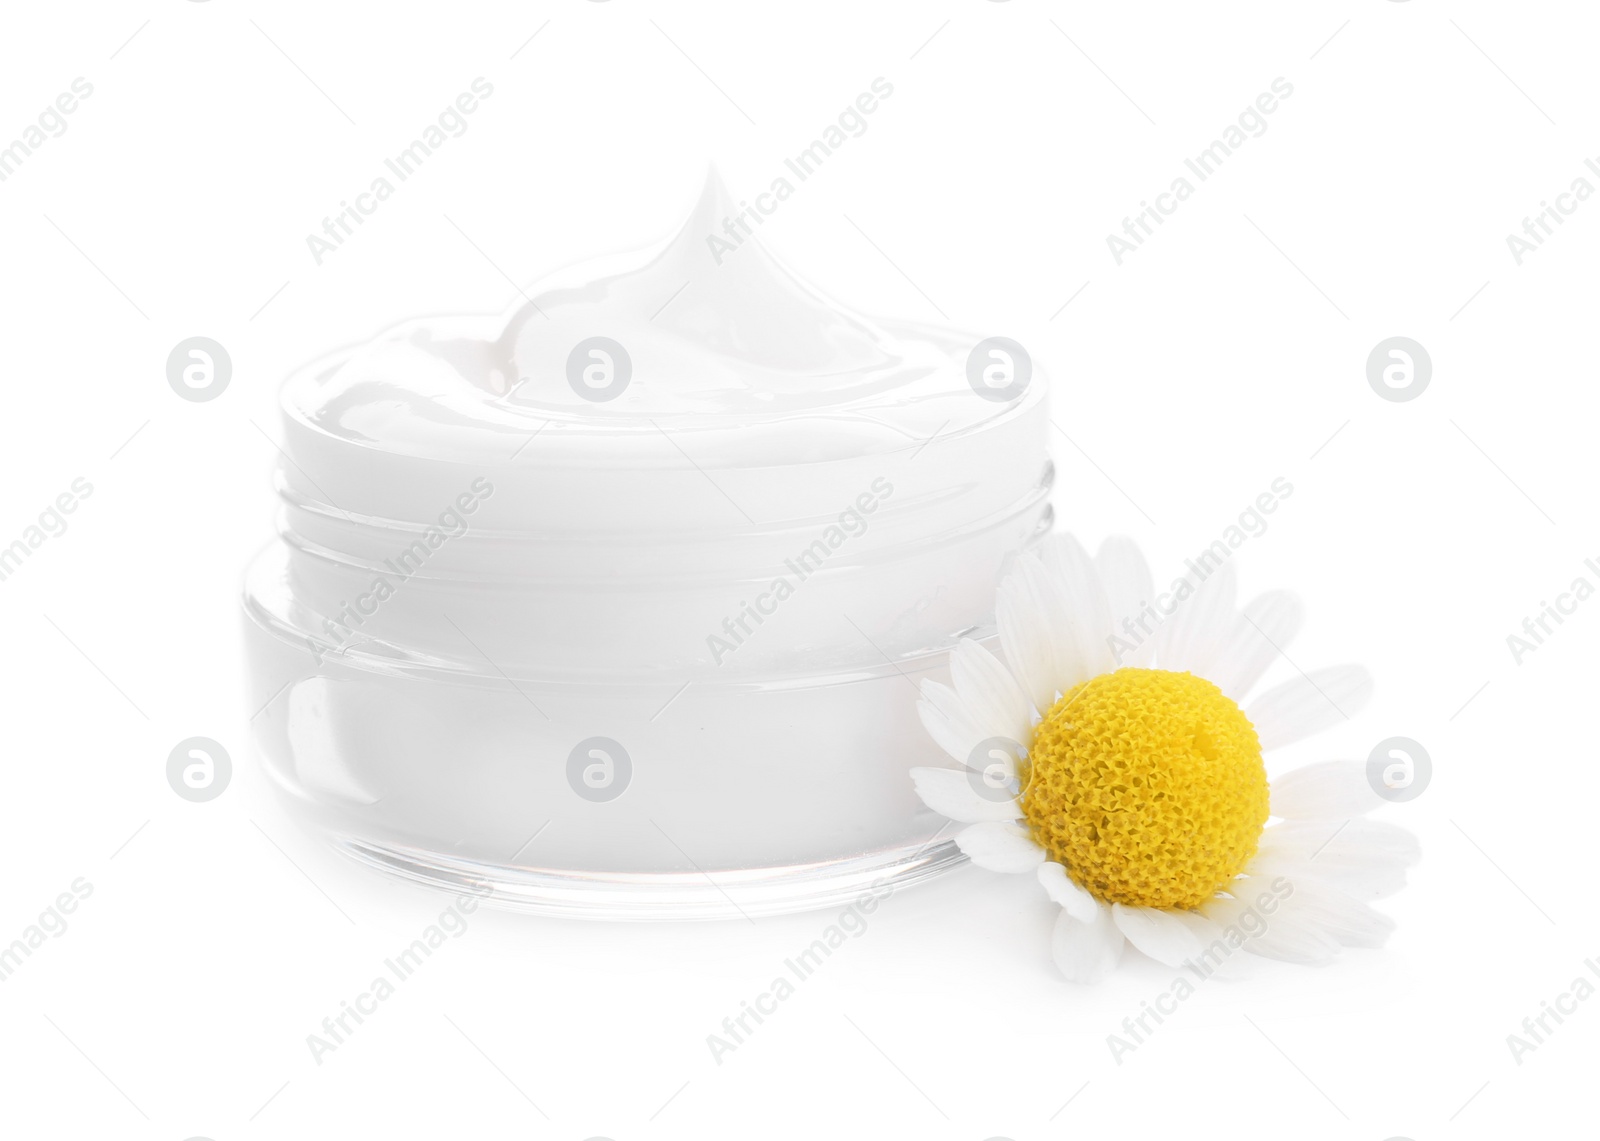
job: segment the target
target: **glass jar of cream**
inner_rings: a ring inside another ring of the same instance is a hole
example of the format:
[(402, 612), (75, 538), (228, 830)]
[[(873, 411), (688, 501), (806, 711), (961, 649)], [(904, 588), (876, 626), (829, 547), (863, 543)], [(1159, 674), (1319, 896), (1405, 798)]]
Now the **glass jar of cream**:
[(600, 916), (711, 917), (820, 907), (927, 875), (962, 858), (915, 796), (906, 770), (936, 754), (916, 715), (918, 682), (941, 677), (956, 637), (986, 635), (1001, 567), (1050, 526), (1043, 378), (997, 394), (968, 379), (973, 338), (910, 323), (867, 320), (804, 287), (752, 240), (718, 256), (709, 240), (736, 211), (714, 179), (680, 234), (634, 262), (587, 265), (538, 289), (506, 321), (418, 320), (300, 371), (283, 388), (278, 537), (248, 569), (244, 597), (253, 686), (266, 705), (253, 723), (266, 770), (308, 819), (350, 854), (401, 876), (549, 911)]

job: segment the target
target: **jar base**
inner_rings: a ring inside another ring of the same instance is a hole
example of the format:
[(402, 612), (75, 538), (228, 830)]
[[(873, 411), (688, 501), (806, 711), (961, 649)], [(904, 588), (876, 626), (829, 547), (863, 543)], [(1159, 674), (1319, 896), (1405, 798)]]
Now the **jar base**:
[(665, 921), (737, 919), (786, 914), (845, 906), (867, 894), (881, 901), (890, 893), (934, 877), (967, 861), (952, 840), (936, 840), (823, 862), (736, 871), (672, 873), (594, 873), (482, 862), (420, 849), (390, 845), (348, 836), (335, 836), (334, 847), (357, 862), (404, 881), (451, 892), (476, 895), (490, 905), (525, 913), (598, 920)]

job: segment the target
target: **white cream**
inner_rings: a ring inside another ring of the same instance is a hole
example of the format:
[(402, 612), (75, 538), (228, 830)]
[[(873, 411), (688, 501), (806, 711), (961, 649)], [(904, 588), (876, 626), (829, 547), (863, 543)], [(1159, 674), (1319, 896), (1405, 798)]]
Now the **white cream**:
[[(285, 396), (291, 412), (330, 437), (433, 458), (475, 463), (516, 450), (531, 431), (551, 427), (543, 451), (583, 451), (597, 461), (636, 445), (629, 438), (667, 431), (720, 435), (711, 464), (808, 462), (914, 445), (938, 431), (957, 435), (991, 415), (949, 366), (973, 341), (933, 327), (868, 319), (831, 302), (795, 279), (757, 243), (718, 266), (708, 253), (706, 240), (736, 208), (714, 175), (682, 231), (655, 252), (576, 265), (545, 283), (503, 323), (429, 320), (404, 324), (342, 358), (327, 374), (302, 377)], [(596, 335), (620, 341), (633, 359), (633, 381), (620, 398), (600, 405), (580, 397), (566, 381), (567, 357), (574, 345)]]
[[(909, 875), (950, 857), (942, 847), (904, 862), (937, 824), (919, 813), (905, 769), (929, 756), (908, 678), (937, 674), (954, 637), (987, 624), (1001, 564), (1048, 525), (1043, 377), (1009, 403), (981, 398), (967, 382), (966, 356), (978, 338), (855, 314), (801, 284), (753, 241), (718, 266), (705, 241), (734, 209), (714, 177), (681, 233), (646, 256), (581, 266), (538, 288), (505, 320), (419, 320), (305, 370), (285, 384), (280, 539), (254, 567), (246, 592), (263, 694), (291, 682), (256, 721), (271, 771), (349, 847), (420, 878), (482, 877), (509, 898), (549, 906), (655, 907), (719, 910), (693, 866), (741, 877), (774, 909), (825, 900), (841, 875), (893, 867)], [(567, 781), (568, 752), (594, 735), (620, 742), (632, 759), (632, 785), (609, 803), (588, 802)], [(567, 377), (574, 347), (599, 336), (622, 345), (632, 369), (616, 398), (595, 402)], [(539, 841), (516, 849), (546, 819)]]

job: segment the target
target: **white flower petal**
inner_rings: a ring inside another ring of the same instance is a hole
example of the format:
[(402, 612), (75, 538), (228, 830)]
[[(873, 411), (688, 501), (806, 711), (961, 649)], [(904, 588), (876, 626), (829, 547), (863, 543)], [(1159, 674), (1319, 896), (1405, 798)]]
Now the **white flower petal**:
[(1007, 662), (1036, 710), (1041, 713), (1049, 709), (1062, 682), (1059, 678), (1051, 632), (1053, 618), (1047, 611), (1047, 601), (1035, 588), (1035, 583), (1044, 580), (1043, 568), (1032, 555), (1021, 556), (1002, 580), (997, 593), (996, 616), (1000, 643)]
[(1258, 956), (1302, 964), (1319, 964), (1336, 957), (1340, 952), (1340, 945), (1314, 925), (1306, 923), (1291, 913), (1279, 913), (1271, 927), (1246, 941), (1241, 949)]
[(1057, 918), (1052, 937), (1052, 957), (1064, 976), (1070, 981), (1083, 984), (1095, 983), (1112, 971), (1120, 960), (1125, 940), (1113, 922), (1109, 909), (1101, 908), (1095, 918), (1088, 922), (1079, 921), (1063, 910)]
[(979, 744), (997, 735), (994, 727), (985, 724), (975, 716), (975, 712), (951, 687), (930, 679), (923, 679), (920, 689), (922, 698), (918, 706), (919, 717), (932, 738), (949, 755), (963, 765), (968, 764)]
[(1357, 817), (1341, 823), (1289, 821), (1268, 827), (1263, 831), (1258, 848), (1259, 855), (1281, 856), (1327, 866), (1372, 864), (1380, 861), (1408, 867), (1420, 859), (1420, 847), (1415, 836), (1406, 830), (1388, 822)]
[(1238, 893), (1247, 910), (1254, 910), (1265, 930), (1258, 938), (1269, 951), (1250, 947), (1259, 953), (1302, 961), (1316, 961), (1336, 952), (1338, 946), (1380, 947), (1395, 927), (1392, 920), (1314, 876), (1291, 874), (1275, 877), (1271, 883), (1255, 874), (1238, 881)]
[(1310, 736), (1355, 715), (1372, 695), (1373, 685), (1371, 676), (1362, 666), (1344, 665), (1320, 669), (1293, 679), (1265, 692), (1251, 702), (1245, 712), (1257, 731), (1263, 751), (1280, 747)]
[(939, 748), (953, 759), (964, 759), (960, 740), (954, 732), (946, 715), (938, 710), (931, 702), (925, 698), (918, 702), (917, 711), (925, 730)]
[(1325, 761), (1304, 766), (1280, 776), (1270, 783), (1270, 810), (1273, 815), (1289, 819), (1341, 821), (1368, 813), (1384, 803), (1368, 783), (1366, 765), (1356, 761)]
[(1002, 787), (1009, 789), (1009, 796), (1014, 797), (1020, 792), (1018, 761), (1026, 756), (1026, 750), (1012, 740), (1003, 738), (990, 738), (981, 750), (975, 749), (970, 753), (964, 768), (986, 781), (986, 786), (978, 788), (979, 794), (993, 799), (990, 793)]
[(948, 690), (939, 683), (924, 679), (921, 689), (923, 696), (917, 707), (920, 720), (931, 738), (948, 755), (961, 763), (965, 764), (979, 738), (972, 736), (963, 719), (952, 721), (952, 714), (941, 707), (942, 703), (936, 696), (938, 690)]
[(1049, 593), (1054, 599), (1060, 619), (1053, 624), (1059, 689), (1064, 692), (1072, 686), (1115, 668), (1110, 642), (1111, 624), (1109, 605), (1093, 562), (1079, 542), (1071, 535), (1054, 535), (1042, 544), (1042, 561), (1047, 572)]
[(1222, 652), (1210, 665), (1207, 675), (1224, 693), (1240, 703), (1283, 650), (1287, 649), (1301, 628), (1305, 617), (1304, 606), (1296, 596), (1285, 591), (1269, 591), (1255, 598), (1240, 614)]
[(1186, 966), (1192, 965), (1206, 977), (1218, 974), (1226, 978), (1242, 973), (1245, 956), (1236, 953), (1239, 949), (1228, 937), (1223, 928), (1211, 919), (1197, 912), (1179, 910), (1166, 913), (1190, 929), (1200, 943), (1200, 950)]
[(1013, 823), (985, 822), (971, 825), (955, 836), (955, 842), (974, 864), (988, 870), (1007, 873), (1019, 873), (1031, 871), (1046, 859), (1045, 853), (1031, 838), (1026, 828)]
[(1357, 900), (1372, 900), (1392, 895), (1405, 885), (1406, 869), (1420, 860), (1420, 846), (1412, 833), (1387, 822), (1358, 817), (1340, 823), (1290, 821), (1270, 826), (1263, 832), (1257, 853), (1246, 870), (1254, 877), (1281, 876), (1293, 879), (1312, 877), (1337, 887)]
[[(1178, 603), (1173, 613), (1162, 626), (1162, 639), (1157, 654), (1158, 664), (1164, 669), (1190, 672), (1202, 677), (1209, 677), (1209, 668), (1222, 654), (1228, 643), (1237, 618), (1236, 603), (1236, 572), (1231, 562), (1225, 562), (1196, 584), (1194, 593)], [(1196, 576), (1191, 572), (1188, 580), (1194, 584)]]
[(1104, 907), (1087, 892), (1070, 879), (1064, 866), (1051, 860), (1039, 865), (1037, 875), (1051, 900), (1061, 906), (1066, 913), (1081, 922), (1092, 922)]
[(1221, 937), (1221, 930), (1215, 923), (1198, 912), (1182, 910), (1175, 910), (1166, 913), (1181, 922), (1191, 930), (1203, 946)]
[(1394, 921), (1336, 888), (1311, 877), (1295, 877), (1291, 881), (1294, 885), (1294, 893), (1284, 905), (1287, 910), (1345, 946), (1380, 947), (1395, 928)]
[(1147, 563), (1137, 544), (1125, 536), (1113, 536), (1103, 543), (1095, 559), (1096, 570), (1106, 597), (1111, 625), (1110, 633), (1118, 642), (1113, 651), (1113, 664), (1118, 667), (1139, 667), (1148, 665), (1154, 655), (1159, 618), (1151, 605), (1154, 594), (1153, 579)]
[(1195, 931), (1168, 912), (1160, 909), (1128, 906), (1116, 902), (1110, 906), (1113, 920), (1129, 942), (1151, 958), (1168, 966), (1179, 966), (1202, 952), (1202, 945)]
[(922, 700), (947, 717), (955, 716), (961, 712), (961, 703), (955, 692), (950, 686), (940, 682), (924, 678), (919, 686)]
[(996, 603), (997, 624), (1006, 658), (1030, 702), (1040, 714), (1048, 710), (1059, 693), (1111, 668), (1109, 606), (1092, 562), (1074, 538), (1058, 534), (1041, 543), (1038, 552), (1019, 556), (1001, 583)]
[(1284, 897), (1265, 884), (1257, 884), (1251, 877), (1231, 884), (1228, 890), (1238, 894), (1209, 901), (1199, 909), (1209, 919), (1220, 926), (1228, 940), (1241, 943), (1240, 949), (1266, 957), (1301, 963), (1322, 962), (1339, 953), (1339, 944), (1318, 926), (1295, 914), (1284, 905)]
[(1356, 900), (1371, 901), (1389, 897), (1397, 893), (1406, 885), (1408, 867), (1405, 863), (1387, 858), (1377, 858), (1362, 862), (1322, 858), (1310, 862), (1273, 854), (1264, 855), (1258, 852), (1246, 869), (1251, 876), (1270, 882), (1277, 878), (1300, 880), (1313, 878), (1338, 888)]
[(918, 795), (930, 809), (957, 822), (966, 823), (1015, 820), (1022, 816), (1016, 800), (998, 791), (991, 791), (981, 774), (968, 769), (950, 769), (914, 767), (910, 771)]
[(1031, 704), (1005, 666), (977, 641), (966, 637), (960, 641), (950, 659), (950, 668), (955, 692), (963, 707), (969, 711), (973, 722), (989, 737), (1002, 737), (1020, 744), (1027, 741), (1031, 730), (1032, 712)]

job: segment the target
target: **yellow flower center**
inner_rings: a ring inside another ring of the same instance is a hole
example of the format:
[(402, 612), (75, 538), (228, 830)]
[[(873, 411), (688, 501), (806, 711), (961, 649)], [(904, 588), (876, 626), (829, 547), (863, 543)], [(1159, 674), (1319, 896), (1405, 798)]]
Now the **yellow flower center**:
[(1034, 840), (1067, 869), (1071, 879), (1100, 901), (1167, 909), (1197, 907), (1234, 878), (1252, 858), (1268, 815), (1268, 786), (1257, 733), (1237, 705), (1210, 682), (1187, 673), (1125, 667), (1091, 679), (1060, 697), (1036, 728), (1023, 769), (1021, 805)]

